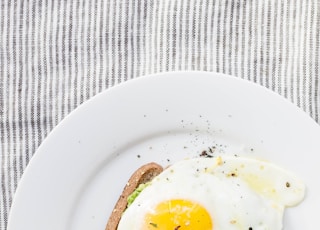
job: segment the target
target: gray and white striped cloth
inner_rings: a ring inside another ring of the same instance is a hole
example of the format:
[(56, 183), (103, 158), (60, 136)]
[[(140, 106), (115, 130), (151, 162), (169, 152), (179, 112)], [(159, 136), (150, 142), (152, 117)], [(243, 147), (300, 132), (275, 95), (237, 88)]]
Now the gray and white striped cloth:
[(282, 95), (300, 107), (319, 123), (320, 97), (320, 3), (316, 0), (95, 0), (89, 1), (77, 0), (52, 1), (48, 0), (2, 0), (0, 6), (0, 160), (1, 167), (0, 229), (5, 230), (14, 192), (24, 170), (37, 148), (51, 130), (69, 113), (83, 102), (98, 93), (121, 82), (144, 75), (163, 71), (186, 70), (200, 70), (226, 73), (261, 84)]

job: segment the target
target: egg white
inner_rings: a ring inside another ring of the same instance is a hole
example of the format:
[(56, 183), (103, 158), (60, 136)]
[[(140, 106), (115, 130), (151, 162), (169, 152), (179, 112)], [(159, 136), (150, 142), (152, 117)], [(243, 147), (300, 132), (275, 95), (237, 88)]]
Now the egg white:
[(154, 179), (148, 187), (143, 190), (133, 203), (124, 213), (118, 226), (118, 230), (140, 230), (145, 217), (158, 204), (166, 200), (178, 199), (189, 200), (201, 205), (206, 209), (210, 216), (214, 226), (213, 230), (226, 230), (249, 229), (250, 227), (255, 230), (282, 230), (283, 215), (285, 207), (298, 204), (304, 198), (304, 184), (292, 174), (273, 164), (262, 161), (240, 157), (227, 156), (219, 157), (212, 158), (197, 158), (185, 160), (176, 163), (168, 168)]

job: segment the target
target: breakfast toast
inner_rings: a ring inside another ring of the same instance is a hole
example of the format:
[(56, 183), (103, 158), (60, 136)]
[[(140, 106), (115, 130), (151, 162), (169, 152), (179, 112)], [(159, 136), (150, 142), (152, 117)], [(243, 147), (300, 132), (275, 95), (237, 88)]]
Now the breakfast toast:
[(127, 207), (128, 203), (127, 199), (135, 190), (140, 184), (144, 184), (152, 180), (152, 179), (163, 171), (163, 167), (153, 162), (146, 164), (137, 169), (132, 175), (128, 181), (121, 194), (111, 214), (106, 226), (105, 230), (116, 230), (119, 222), (123, 213)]

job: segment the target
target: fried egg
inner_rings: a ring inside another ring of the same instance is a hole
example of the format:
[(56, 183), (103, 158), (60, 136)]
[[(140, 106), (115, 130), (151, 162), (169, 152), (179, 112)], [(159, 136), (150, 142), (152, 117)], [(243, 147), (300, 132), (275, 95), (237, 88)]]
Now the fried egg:
[(220, 156), (212, 158), (198, 158), (183, 160), (172, 165), (155, 178), (151, 182), (140, 194), (124, 213), (118, 226), (118, 230), (185, 230), (189, 229), (196, 230), (281, 230), (283, 226), (283, 215), (286, 207), (296, 205), (303, 200), (305, 191), (304, 183), (293, 174), (273, 164), (267, 162), (249, 158), (228, 156)]

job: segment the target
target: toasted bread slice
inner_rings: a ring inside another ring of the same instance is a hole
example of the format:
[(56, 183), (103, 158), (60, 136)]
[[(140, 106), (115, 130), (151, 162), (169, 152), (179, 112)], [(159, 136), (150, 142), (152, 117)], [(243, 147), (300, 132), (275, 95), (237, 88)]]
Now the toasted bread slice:
[(153, 162), (151, 162), (138, 168), (132, 175), (128, 181), (113, 210), (106, 226), (105, 230), (116, 230), (119, 222), (121, 218), (122, 214), (125, 210), (127, 206), (127, 199), (129, 195), (131, 195), (140, 184), (146, 183), (152, 180), (152, 179), (163, 171), (163, 167)]

